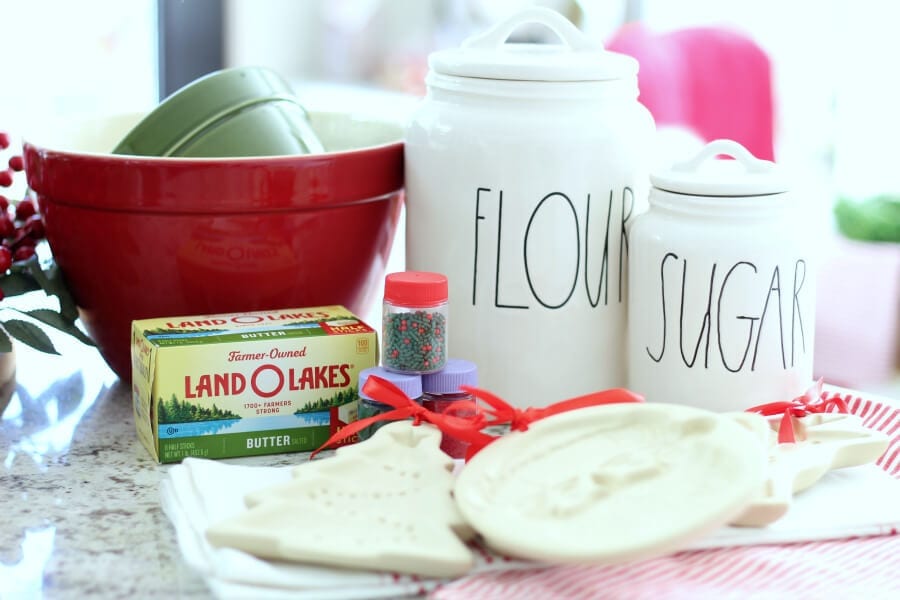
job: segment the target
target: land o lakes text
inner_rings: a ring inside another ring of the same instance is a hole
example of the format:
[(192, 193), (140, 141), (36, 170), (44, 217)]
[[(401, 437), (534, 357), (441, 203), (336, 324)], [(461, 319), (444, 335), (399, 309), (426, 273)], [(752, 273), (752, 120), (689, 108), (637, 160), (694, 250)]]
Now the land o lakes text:
[(243, 372), (230, 372), (202, 374), (198, 376), (185, 375), (184, 382), (185, 398), (237, 396), (248, 390), (260, 398), (271, 398), (285, 390), (294, 391), (329, 388), (342, 388), (348, 386), (351, 381), (350, 373), (352, 365), (345, 363), (337, 364), (283, 369), (273, 364), (261, 364), (247, 377)]

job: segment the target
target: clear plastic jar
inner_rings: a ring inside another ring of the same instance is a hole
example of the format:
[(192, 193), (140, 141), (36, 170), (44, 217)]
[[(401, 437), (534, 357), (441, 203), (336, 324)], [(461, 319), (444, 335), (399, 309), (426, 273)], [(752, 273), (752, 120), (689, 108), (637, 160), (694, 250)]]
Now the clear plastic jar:
[[(445, 413), (449, 411), (455, 416), (462, 417), (475, 416), (474, 407), (463, 410), (454, 410), (459, 406), (459, 402), (468, 401), (474, 402), (475, 398), (471, 393), (460, 390), (461, 386), (478, 386), (478, 373), (477, 366), (472, 362), (460, 359), (449, 359), (444, 369), (440, 371), (422, 376), (422, 382), (423, 394), (422, 403), (425, 408), (435, 413)], [(443, 433), (440, 449), (453, 458), (464, 458), (469, 444)]]
[[(402, 390), (407, 396), (418, 403), (422, 403), (422, 378), (418, 375), (406, 374), (389, 371), (381, 367), (373, 367), (361, 371), (359, 376), (358, 393), (359, 400), (358, 409), (358, 416), (360, 420), (395, 410), (394, 407), (381, 403), (367, 396), (362, 390), (366, 382), (371, 375), (375, 375), (392, 383)], [(372, 424), (359, 432), (359, 441), (363, 441), (371, 437), (378, 429), (391, 421), (383, 421)]]
[(389, 274), (385, 278), (382, 330), (382, 363), (385, 368), (395, 372), (419, 374), (435, 372), (443, 368), (447, 361), (448, 280), (445, 275), (429, 272), (407, 271)]

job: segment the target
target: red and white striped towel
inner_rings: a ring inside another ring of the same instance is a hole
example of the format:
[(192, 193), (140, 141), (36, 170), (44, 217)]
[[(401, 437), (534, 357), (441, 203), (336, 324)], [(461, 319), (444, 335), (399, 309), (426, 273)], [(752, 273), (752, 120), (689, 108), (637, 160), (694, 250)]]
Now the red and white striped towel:
[[(664, 557), (633, 564), (607, 567), (573, 566), (485, 573), (464, 578), (443, 586), (432, 595), (441, 600), (480, 598), (504, 600), (576, 598), (680, 599), (685, 598), (829, 598), (874, 600), (900, 597), (900, 538), (897, 529), (890, 529), (881, 536), (830, 541), (686, 551)], [(900, 405), (887, 400), (870, 400), (832, 392), (844, 398), (851, 412), (861, 417), (866, 426), (884, 432), (892, 438), (888, 449), (877, 464), (892, 477), (900, 479)]]

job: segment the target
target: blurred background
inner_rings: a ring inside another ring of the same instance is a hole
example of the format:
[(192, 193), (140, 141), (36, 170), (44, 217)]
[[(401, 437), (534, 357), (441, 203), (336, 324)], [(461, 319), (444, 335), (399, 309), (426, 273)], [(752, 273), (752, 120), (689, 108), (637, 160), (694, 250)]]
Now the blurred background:
[[(816, 372), (829, 382), (900, 396), (900, 170), (895, 167), (900, 129), (896, 106), (900, 91), (895, 34), (900, 5), (886, 0), (755, 0), (578, 0), (195, 0), (18, 0), (0, 0), (0, 37), (5, 56), (0, 77), (0, 127), (17, 133), (42, 120), (149, 110), (165, 96), (204, 73), (230, 66), (264, 65), (292, 80), (307, 108), (349, 109), (403, 119), (423, 94), (428, 52), (454, 45), (525, 5), (540, 4), (556, 9), (608, 47), (639, 58), (641, 99), (658, 120), (660, 163), (682, 158), (705, 140), (723, 136), (739, 140), (758, 155), (784, 164), (792, 172), (796, 192), (816, 200), (808, 224), (821, 232), (822, 261), (818, 299)], [(391, 265), (403, 268), (403, 236), (399, 236)], [(545, 31), (525, 30), (527, 41), (544, 41)]]

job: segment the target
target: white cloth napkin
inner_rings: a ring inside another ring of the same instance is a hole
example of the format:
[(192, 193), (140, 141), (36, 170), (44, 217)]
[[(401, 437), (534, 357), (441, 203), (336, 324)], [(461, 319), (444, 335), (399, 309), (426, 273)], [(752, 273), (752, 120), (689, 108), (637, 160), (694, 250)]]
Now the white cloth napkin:
[[(243, 499), (248, 493), (269, 486), (287, 482), (291, 479), (291, 467), (257, 467), (239, 466), (203, 459), (186, 458), (182, 464), (172, 466), (161, 485), (162, 508), (175, 527), (178, 543), (186, 562), (203, 576), (218, 598), (278, 599), (282, 598), (326, 600), (400, 597), (430, 591), (443, 581), (412, 576), (367, 572), (262, 560), (240, 551), (226, 548), (214, 548), (206, 541), (204, 533), (209, 525), (245, 511)], [(472, 573), (501, 569), (534, 568), (534, 563), (514, 561), (476, 552), (476, 564)]]
[(874, 464), (831, 471), (810, 488), (795, 495), (788, 514), (765, 528), (723, 527), (714, 534), (691, 544), (692, 549), (830, 540), (885, 534), (900, 527), (900, 480), (894, 479)]
[[(211, 524), (244, 511), (243, 497), (251, 491), (291, 480), (290, 468), (236, 466), (209, 460), (188, 458), (182, 464), (171, 467), (161, 486), (162, 506), (175, 528), (180, 549), (187, 563), (204, 577), (215, 595), (222, 598), (278, 599), (282, 598), (328, 600), (397, 597), (431, 591), (442, 581), (390, 574), (347, 570), (262, 560), (237, 550), (211, 547), (205, 540), (204, 531)], [(882, 534), (900, 526), (900, 483), (873, 465), (831, 471), (813, 487), (797, 495), (787, 515), (772, 525), (762, 529), (726, 527), (692, 545), (692, 549), (798, 542)], [(482, 551), (476, 553), (476, 564), (472, 574), (491, 570), (531, 568), (542, 566), (523, 561), (510, 560)]]

